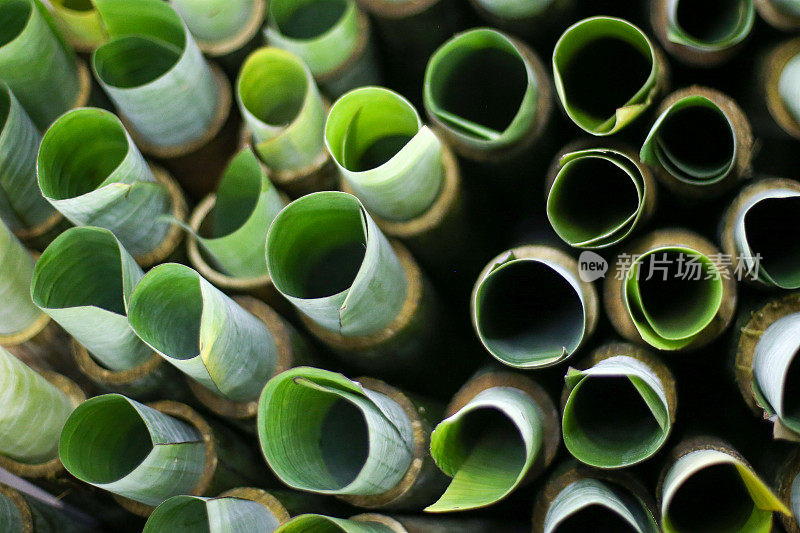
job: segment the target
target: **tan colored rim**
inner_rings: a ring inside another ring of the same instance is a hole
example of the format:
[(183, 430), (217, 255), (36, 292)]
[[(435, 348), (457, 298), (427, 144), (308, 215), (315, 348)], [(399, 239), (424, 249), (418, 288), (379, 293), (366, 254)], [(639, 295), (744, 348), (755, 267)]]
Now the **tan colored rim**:
[(245, 46), (249, 41), (253, 39), (264, 23), (266, 18), (267, 4), (267, 0), (253, 0), (253, 10), (247, 20), (241, 27), (238, 33), (222, 41), (204, 41), (195, 37), (195, 40), (202, 52), (212, 57), (220, 57), (234, 52)]
[(131, 384), (150, 375), (165, 362), (161, 356), (154, 352), (148, 360), (141, 364), (129, 369), (120, 371), (116, 371), (105, 368), (96, 362), (85, 347), (73, 338), (71, 341), (71, 350), (76, 363), (80, 371), (93, 381), (111, 386)]
[(800, 124), (792, 115), (779, 93), (779, 81), (784, 68), (790, 60), (800, 53), (800, 38), (794, 38), (779, 45), (768, 54), (765, 62), (765, 66), (761, 74), (762, 82), (768, 111), (777, 124), (790, 136), (800, 139)]
[[(622, 252), (630, 257), (639, 256), (657, 248), (666, 247), (685, 247), (694, 250), (707, 257), (721, 273), (722, 291), (722, 301), (712, 321), (687, 345), (673, 352), (686, 352), (694, 350), (711, 342), (724, 332), (733, 319), (737, 300), (736, 281), (729, 269), (721, 260), (721, 253), (710, 241), (691, 231), (673, 228), (657, 230), (637, 240)], [(619, 261), (615, 259), (615, 264), (621, 267), (620, 271), (606, 277), (603, 289), (605, 310), (615, 330), (628, 341), (639, 344), (646, 344), (637, 329), (626, 307), (623, 296), (624, 282), (632, 262)]]
[(229, 490), (220, 494), (219, 497), (230, 497), (244, 499), (256, 502), (268, 509), (278, 521), (280, 525), (290, 519), (290, 514), (280, 501), (272, 495), (262, 489), (250, 487), (241, 487)]
[(0, 484), (0, 496), (4, 496), (10, 500), (15, 505), (19, 512), (21, 521), (21, 529), (16, 532), (10, 531), (6, 533), (34, 533), (34, 526), (32, 513), (28, 504), (20, 493), (12, 487)]
[[(184, 231), (180, 224), (172, 223), (162, 243), (153, 251), (134, 257), (141, 267), (145, 268), (162, 262), (176, 251), (183, 237)], [(154, 164), (150, 164), (151, 169), (157, 181), (165, 186), (170, 197), (171, 213), (174, 218), (180, 221), (185, 220), (188, 209), (183, 193), (178, 184), (166, 170)]]

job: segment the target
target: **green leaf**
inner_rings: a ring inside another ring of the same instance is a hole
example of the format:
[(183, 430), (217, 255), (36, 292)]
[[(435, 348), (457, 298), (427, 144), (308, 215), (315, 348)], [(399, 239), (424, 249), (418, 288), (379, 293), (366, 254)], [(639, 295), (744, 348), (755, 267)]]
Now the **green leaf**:
[(436, 199), (441, 189), (444, 177), (441, 143), (431, 129), (424, 125), (412, 104), (398, 93), (379, 87), (363, 87), (349, 92), (335, 102), (328, 116), (325, 128), (325, 140), (327, 148), (338, 167), (340, 173), (371, 212), (391, 220), (408, 220), (423, 214)]
[(254, 278), (268, 275), (265, 257), (265, 241), (270, 224), (286, 203), (268, 178), (267, 174), (250, 148), (246, 148), (237, 154), (228, 165), (220, 181), (213, 210), (206, 217), (206, 232), (202, 224), (199, 234), (194, 236), (221, 270), (232, 276), (242, 278)]
[(562, 430), (565, 444), (570, 453), (583, 463), (602, 468), (618, 468), (632, 465), (651, 457), (665, 444), (671, 429), (670, 415), (664, 386), (654, 371), (644, 363), (630, 356), (616, 356), (603, 360), (585, 371), (570, 370), (566, 377), (566, 382), (569, 393), (563, 412)]
[(30, 287), (33, 274), (35, 261), (28, 251), (6, 226), (0, 220), (0, 271), (2, 275), (0, 279), (0, 336), (11, 336), (28, 330), (44, 318), (42, 313), (31, 300)]
[(129, 319), (132, 328), (141, 339), (170, 363), (215, 393), (233, 401), (247, 401), (255, 399), (277, 366), (277, 345), (266, 325), (212, 285), (189, 267), (171, 262), (158, 266), (149, 271), (134, 289), (129, 305)]
[(128, 323), (127, 310), (133, 289), (143, 275), (141, 268), (109, 230), (93, 227), (76, 227), (66, 231), (54, 240), (42, 254), (36, 265), (31, 284), (31, 294), (34, 302), (88, 350), (90, 354), (107, 368), (116, 371), (128, 370), (141, 364), (150, 358), (152, 352), (135, 334)]
[(639, 167), (624, 153), (609, 149), (590, 149), (567, 153), (560, 161), (560, 167), (547, 198), (546, 213), (551, 224), (559, 237), (571, 246), (581, 248), (604, 248), (618, 243), (629, 236), (640, 220), (646, 206), (647, 184)]
[(258, 9), (259, 0), (206, 0), (201, 2), (189, 0), (170, 0), (170, 4), (185, 22), (195, 39), (203, 43), (221, 43), (237, 37), (248, 25), (253, 15)]
[(722, 274), (712, 260), (696, 250), (675, 246), (667, 246), (650, 250), (635, 258), (624, 282), (623, 301), (638, 332), (647, 343), (661, 350), (678, 350), (690, 344), (713, 320), (722, 303)]
[(165, 186), (157, 182), (146, 162), (118, 118), (108, 111), (95, 108), (82, 108), (65, 113), (45, 132), (37, 163), (39, 185), (44, 196), (52, 205), (74, 224), (97, 226), (111, 230), (130, 253), (135, 256), (151, 252), (161, 244), (170, 226), (170, 199)]
[(0, 6), (0, 78), (8, 84), (32, 120), (40, 130), (44, 130), (57, 117), (74, 106), (81, 90), (75, 54), (60, 35), (48, 10), (40, 0), (4, 0)]
[[(661, 508), (662, 526), (665, 533), (690, 530), (765, 533), (772, 531), (773, 514), (774, 510), (790, 516), (790, 511), (772, 491), (747, 464), (737, 457), (725, 451), (708, 447), (687, 453), (672, 464), (667, 471), (663, 484), (663, 494)], [(691, 510), (701, 508), (705, 511), (699, 515)]]
[(57, 456), (58, 440), (64, 424), (74, 407), (68, 396), (0, 346), (0, 404), (4, 406), (0, 411), (0, 454), (25, 463), (40, 463), (52, 460)]
[(752, 365), (754, 381), (752, 386), (767, 411), (783, 425), (796, 433), (800, 434), (800, 407), (795, 400), (793, 388), (790, 384), (794, 374), (792, 366), (800, 346), (800, 313), (793, 313), (777, 319), (765, 329), (754, 349)]
[(392, 322), (402, 307), (406, 294), (407, 284), (405, 272), (389, 242), (365, 210), (357, 198), (344, 192), (315, 192), (289, 204), (274, 220), (267, 237), (266, 256), (270, 275), (276, 288), (296, 307), (320, 326), (347, 336), (365, 335), (379, 331)]
[(93, 0), (109, 35), (109, 40), (92, 54), (92, 63), (96, 77), (121, 114), (125, 116), (141, 138), (150, 144), (162, 147), (174, 147), (190, 143), (200, 138), (214, 122), (218, 110), (219, 90), (209, 66), (181, 19), (169, 5), (161, 0)]
[(264, 456), (272, 470), (283, 482), (293, 488), (325, 494), (373, 495), (382, 493), (394, 487), (403, 477), (411, 464), (414, 447), (414, 431), (409, 418), (400, 405), (385, 395), (369, 390), (340, 374), (308, 367), (298, 367), (284, 372), (271, 379), (263, 390), (259, 403), (257, 425), (259, 440)]
[[(537, 102), (539, 95), (539, 85), (547, 81), (537, 79), (533, 66), (509, 37), (498, 31), (487, 28), (478, 28), (458, 34), (438, 48), (431, 57), (426, 68), (423, 90), (423, 100), (427, 113), (437, 117), (452, 135), (478, 150), (499, 149), (519, 141), (539, 118), (537, 114)], [(485, 90), (471, 89), (471, 87), (491, 87)], [(497, 83), (486, 84), (487, 79)]]
[(737, 144), (733, 125), (723, 110), (705, 96), (693, 95), (678, 100), (661, 113), (651, 129), (642, 147), (640, 155), (642, 162), (654, 167), (660, 167), (680, 181), (694, 185), (708, 185), (724, 180), (734, 169), (740, 148)]
[(425, 509), (429, 512), (439, 512), (474, 509), (493, 504), (509, 495), (523, 480), (541, 452), (543, 436), (542, 414), (532, 397), (518, 389), (507, 387), (492, 387), (479, 393), (453, 415), (438, 424), (431, 436), (431, 454), (439, 468), (453, 480), (439, 500)]
[(658, 533), (659, 527), (643, 502), (633, 494), (623, 491), (620, 487), (599, 479), (583, 478), (568, 484), (553, 500), (544, 518), (544, 533), (552, 533), (563, 530), (570, 530), (569, 524), (574, 520), (579, 523), (582, 514), (592, 517), (591, 523), (597, 523), (599, 514), (588, 515), (587, 510), (601, 510), (604, 524), (622, 529), (632, 530), (638, 533)]
[(64, 34), (73, 45), (82, 50), (91, 50), (103, 43), (107, 38), (103, 24), (93, 0), (50, 0), (55, 21)]
[(688, 0), (668, 0), (664, 3), (667, 14), (666, 34), (669, 41), (705, 52), (714, 52), (732, 47), (746, 39), (752, 30), (755, 19), (754, 0), (736, 0), (716, 5), (710, 13), (701, 6)]
[(259, 156), (270, 169), (283, 171), (303, 169), (311, 166), (324, 155), (323, 132), (326, 113), (319, 91), (310, 72), (301, 59), (290, 52), (276, 48), (261, 48), (250, 55), (243, 64), (236, 82), (236, 96), (239, 108), (253, 138), (254, 147)]
[(278, 519), (265, 507), (254, 501), (235, 497), (216, 497), (212, 498), (184, 495), (169, 498), (158, 506), (149, 517), (142, 533), (256, 533), (272, 533), (278, 526)]
[(59, 443), (59, 456), (66, 469), (79, 480), (146, 505), (155, 506), (172, 496), (191, 492), (200, 480), (205, 468), (205, 444), (200, 433), (196, 429), (177, 419), (118, 394), (105, 394), (87, 400), (74, 411), (65, 424)]
[(553, 365), (566, 359), (579, 347), (588, 333), (590, 325), (586, 317), (587, 304), (578, 279), (570, 272), (554, 262), (546, 259), (516, 258), (511, 251), (497, 259), (492, 269), (480, 277), (476, 282), (472, 304), (473, 322), (482, 345), (502, 363), (517, 368), (538, 368)]
[(786, 239), (786, 222), (794, 226), (800, 204), (800, 193), (794, 189), (777, 186), (766, 188), (746, 197), (738, 211), (734, 223), (733, 236), (737, 253), (740, 258), (743, 269), (757, 280), (767, 285), (787, 289), (800, 288), (800, 269), (798, 269), (798, 257), (800, 253), (793, 247), (793, 239)]
[(23, 108), (6, 83), (0, 81), (0, 219), (14, 231), (35, 227), (44, 223), (55, 214), (55, 210), (42, 196), (37, 184), (35, 167), (37, 154), (41, 140), (41, 136)]
[(354, 0), (271, 0), (270, 5), (269, 21), (264, 33), (269, 45), (286, 50), (300, 57), (314, 76), (327, 74), (344, 65), (354, 52), (358, 44), (360, 32), (358, 9)]
[(392, 533), (394, 530), (388, 526), (377, 522), (348, 520), (342, 519), (316, 514), (304, 514), (293, 518), (276, 529), (276, 533)]
[[(568, 116), (582, 129), (594, 135), (611, 135), (625, 127), (647, 109), (659, 93), (659, 78), (664, 75), (659, 70), (653, 45), (647, 36), (636, 26), (622, 19), (601, 16), (584, 19), (570, 26), (562, 35), (555, 46), (553, 54), (554, 81), (559, 98)], [(631, 88), (629, 93), (621, 92), (620, 86)]]

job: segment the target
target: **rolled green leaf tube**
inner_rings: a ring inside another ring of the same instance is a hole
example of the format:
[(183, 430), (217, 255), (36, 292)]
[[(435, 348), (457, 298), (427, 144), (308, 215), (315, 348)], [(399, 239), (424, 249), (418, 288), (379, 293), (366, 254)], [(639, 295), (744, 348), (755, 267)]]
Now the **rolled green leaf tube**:
[(489, 353), (503, 364), (522, 369), (542, 368), (560, 363), (575, 353), (594, 331), (598, 316), (597, 294), (593, 285), (580, 279), (577, 262), (569, 256), (553, 248), (542, 246), (522, 246), (502, 253), (489, 262), (479, 276), (473, 289), (471, 301), (472, 323), (480, 341)]
[(800, 340), (798, 332), (798, 321), (800, 317), (800, 297), (795, 293), (772, 299), (755, 309), (743, 310), (737, 323), (738, 336), (735, 346), (735, 378), (742, 396), (755, 415), (773, 424), (773, 438), (800, 442), (800, 418), (794, 396), (798, 367), (796, 355)]
[(87, 521), (85, 522), (64, 511), (63, 509), (42, 501), (30, 495), (17, 490), (10, 486), (0, 483), (0, 530), (9, 533), (25, 533), (43, 531), (55, 533), (91, 533), (97, 530), (97, 525)]
[(329, 163), (323, 137), (326, 112), (324, 103), (311, 73), (308, 68), (299, 57), (288, 51), (272, 47), (256, 50), (245, 60), (236, 82), (236, 96), (239, 108), (249, 131), (247, 135), (256, 153), (269, 169), (274, 182), (296, 196), (334, 186), (335, 168)]
[(107, 37), (104, 26), (93, 0), (50, 0), (53, 16), (57, 25), (71, 45), (78, 51), (90, 53), (106, 41)]
[(93, 225), (111, 230), (129, 252), (137, 258), (151, 254), (163, 244), (170, 231), (171, 200), (167, 186), (158, 180), (119, 119), (110, 112), (95, 108), (82, 108), (67, 113), (59, 118), (44, 135), (37, 162), (39, 186), (45, 198), (70, 221), (77, 225)]
[(0, 346), (0, 398), (4, 407), (0, 415), (0, 466), (12, 471), (17, 470), (8, 462), (24, 465), (39, 465), (53, 461), (57, 463), (58, 439), (65, 422), (83, 397), (79, 389), (65, 378), (51, 373), (47, 379), (20, 361)]
[(50, 13), (40, 0), (6, 0), (0, 6), (0, 18), (3, 29), (0, 39), (0, 78), (7, 83), (38, 128), (43, 131), (61, 114), (72, 108), (83, 104), (88, 96), (88, 72), (81, 73), (75, 54), (60, 34)]
[(292, 488), (326, 494), (368, 496), (384, 493), (397, 485), (411, 466), (414, 452), (414, 436), (410, 419), (397, 402), (383, 394), (372, 391), (340, 374), (308, 367), (299, 367), (280, 374), (269, 381), (259, 400), (258, 433), (263, 453), (270, 467), (281, 480)]
[(363, 87), (349, 92), (337, 100), (332, 107), (325, 126), (325, 143), (343, 178), (369, 211), (383, 218), (397, 221), (408, 220), (419, 216), (429, 208), (441, 191), (445, 172), (442, 160), (442, 144), (430, 128), (424, 125), (412, 104), (398, 93), (379, 87)]
[[(272, 221), (286, 204), (286, 200), (271, 183), (266, 171), (250, 148), (245, 148), (232, 159), (221, 178), (216, 194), (207, 197), (192, 215), (190, 239), (202, 249), (202, 253), (196, 252), (192, 254), (195, 267), (202, 265), (204, 270), (213, 270), (218, 277), (224, 276), (238, 280), (266, 278), (265, 284), (269, 281), (265, 257), (265, 244), (267, 232)], [(203, 255), (207, 257), (213, 268), (204, 260)]]
[(299, 56), (308, 67), (316, 80), (333, 96), (337, 96), (353, 88), (380, 83), (380, 75), (371, 40), (369, 19), (357, 6), (355, 0), (274, 0), (270, 3), (268, 24), (265, 30), (265, 36), (269, 45), (289, 51)]
[(738, 452), (725, 443), (710, 438), (697, 438), (679, 444), (673, 452), (658, 488), (662, 528), (665, 533), (676, 533), (684, 531), (706, 531), (714, 529), (736, 532), (772, 531), (774, 511), (790, 516), (790, 511)]
[(651, 20), (655, 34), (666, 51), (681, 61), (696, 66), (707, 67), (721, 64), (731, 59), (740, 48), (750, 34), (755, 20), (754, 0), (728, 0), (712, 3), (699, 3), (688, 0), (653, 0), (651, 8)]
[(722, 220), (721, 242), (723, 250), (730, 256), (735, 271), (750, 280), (764, 286), (785, 289), (800, 289), (800, 270), (793, 259), (800, 251), (793, 248), (792, 243), (796, 242), (792, 235), (797, 226), (795, 221), (800, 203), (800, 183), (792, 180), (770, 178), (761, 180), (743, 189), (729, 206)]
[(191, 493), (200, 483), (205, 470), (206, 448), (201, 432), (191, 424), (118, 394), (106, 394), (89, 399), (76, 408), (64, 425), (59, 444), (59, 457), (65, 468), (78, 479), (113, 493), (146, 505), (155, 506), (174, 495)]
[(4, 223), (21, 238), (31, 237), (45, 232), (53, 227), (61, 218), (53, 208), (42, 196), (37, 184), (35, 167), (41, 136), (33, 123), (7, 84), (0, 82), (0, 220)]
[(532, 39), (541, 38), (541, 33), (558, 26), (571, 11), (574, 4), (574, 0), (469, 0), (472, 7), (486, 20), (493, 26), (503, 29), (517, 35), (522, 35)]
[(215, 394), (231, 401), (242, 402), (254, 400), (276, 369), (278, 362), (278, 347), (271, 331), (265, 324), (212, 285), (191, 268), (173, 262), (152, 268), (138, 283), (132, 293), (128, 310), (131, 327), (142, 340), (168, 362)]
[(572, 531), (588, 531), (601, 525), (609, 531), (628, 531), (638, 533), (658, 533), (659, 529), (655, 504), (650, 496), (638, 480), (623, 472), (609, 472), (566, 463), (558, 468), (547, 482), (534, 506), (533, 533), (550, 533)]
[(427, 452), (430, 427), (428, 419), (435, 416), (435, 408), (416, 405), (401, 392), (377, 380), (366, 378), (354, 381), (334, 372), (307, 367), (298, 367), (284, 372), (271, 379), (264, 389), (259, 401), (257, 429), (263, 455), (273, 472), (287, 485), (299, 490), (339, 496), (350, 504), (371, 508), (417, 509), (431, 502), (441, 490), (442, 480)]
[[(501, 161), (517, 155), (538, 139), (548, 120), (551, 106), (550, 98), (551, 92), (550, 81), (538, 57), (528, 46), (498, 31), (487, 28), (479, 28), (457, 34), (438, 48), (429, 60), (425, 73), (423, 92), (423, 101), (427, 117), (460, 156), (480, 161)], [(502, 83), (486, 84), (485, 79), (502, 80)]]
[(800, 4), (795, 0), (754, 0), (755, 6), (758, 12), (764, 20), (777, 29), (785, 31), (793, 31), (800, 27)]
[(321, 192), (302, 197), (289, 204), (274, 220), (267, 237), (266, 258), (271, 277), (277, 289), (304, 315), (323, 328), (346, 337), (367, 335), (383, 330), (398, 316), (406, 298), (407, 282), (403, 266), (391, 245), (354, 196), (337, 192)]
[(212, 70), (182, 20), (169, 4), (160, 0), (93, 0), (110, 38), (92, 54), (92, 65), (97, 79), (127, 123), (138, 144), (147, 151), (163, 157), (178, 155), (200, 147), (221, 127), (227, 114), (229, 90), (220, 73)]
[[(656, 208), (656, 187), (651, 172), (646, 166), (639, 164), (636, 157), (625, 149), (589, 148), (573, 150), (568, 149), (553, 162), (548, 180), (546, 213), (551, 225), (560, 238), (572, 247), (591, 249), (604, 248), (617, 244), (626, 238), (640, 225), (646, 222)], [(608, 200), (601, 203), (599, 199)]]
[(47, 326), (49, 319), (31, 300), (30, 287), (35, 261), (30, 253), (5, 225), (0, 220), (0, 270), (3, 274), (0, 278), (0, 344), (9, 346), (20, 344), (32, 338), (40, 332)]
[(174, 496), (164, 501), (153, 511), (144, 527), (143, 533), (163, 533), (180, 531), (182, 533), (270, 533), (276, 530), (281, 523), (289, 519), (287, 511), (275, 497), (263, 490), (252, 488), (237, 488), (213, 497), (185, 495)]
[(650, 345), (659, 350), (693, 350), (715, 340), (730, 325), (736, 305), (736, 280), (721, 252), (705, 238), (686, 230), (667, 229), (656, 231), (634, 242), (618, 255), (606, 277), (604, 288), (604, 303), (612, 324), (619, 334), (631, 342)]
[(431, 436), (431, 455), (441, 470), (453, 479), (440, 499), (425, 509), (429, 512), (443, 512), (481, 508), (498, 502), (549, 466), (558, 449), (560, 432), (557, 412), (551, 400), (538, 384), (520, 374), (502, 371), (487, 371), (480, 373), (464, 385), (449, 404), (446, 418), (436, 426)]
[(618, 343), (601, 347), (590, 356), (585, 370), (570, 368), (566, 375), (562, 428), (566, 447), (575, 458), (588, 465), (600, 468), (622, 468), (644, 461), (658, 452), (666, 442), (675, 421), (677, 402), (677, 395), (674, 377), (667, 367), (657, 358), (643, 349), (627, 344)]
[(233, 53), (247, 45), (254, 37), (264, 24), (267, 12), (267, 0), (170, 0), (170, 4), (184, 21), (202, 51), (211, 56), (222, 56)]
[(636, 26), (622, 19), (601, 16), (584, 19), (570, 26), (561, 36), (555, 46), (552, 59), (555, 85), (561, 103), (570, 119), (583, 130), (594, 135), (611, 135), (621, 130), (641, 115), (663, 91), (667, 75), (666, 65), (659, 51), (646, 35)]
[(720, 195), (752, 175), (751, 163), (754, 156), (754, 139), (747, 117), (734, 101), (719, 91), (699, 86), (694, 86), (674, 92), (665, 98), (659, 108), (659, 115), (652, 127), (640, 151), (640, 160), (655, 170), (656, 177), (667, 187), (679, 195), (692, 198), (706, 198)]
[(128, 322), (127, 312), (133, 288), (144, 274), (133, 258), (111, 232), (105, 229), (88, 226), (69, 229), (54, 240), (42, 254), (35, 267), (31, 284), (31, 295), (34, 302), (87, 349), (92, 356), (105, 367), (113, 371), (128, 370), (142, 364), (152, 357), (152, 350), (135, 335)]

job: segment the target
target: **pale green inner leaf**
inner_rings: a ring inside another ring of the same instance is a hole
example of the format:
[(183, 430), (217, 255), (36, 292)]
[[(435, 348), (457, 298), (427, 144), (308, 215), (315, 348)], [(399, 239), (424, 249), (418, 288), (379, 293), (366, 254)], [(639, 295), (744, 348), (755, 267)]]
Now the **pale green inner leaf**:
[(797, 356), (800, 345), (800, 313), (792, 313), (775, 321), (764, 331), (755, 347), (753, 358), (754, 390), (768, 412), (776, 415), (784, 425), (793, 431), (800, 433), (800, 397), (797, 393), (800, 382), (800, 360)]
[(795, 192), (777, 191), (772, 194), (767, 194), (759, 198), (741, 213), (740, 230), (743, 243), (742, 250), (746, 256), (753, 257), (753, 267), (755, 276), (761, 281), (786, 289), (794, 289), (800, 287), (800, 246), (795, 246), (800, 236), (800, 224), (798, 224), (798, 213), (800, 213), (800, 196)]
[(637, 329), (647, 343), (659, 349), (670, 350), (679, 349), (687, 345), (711, 323), (722, 302), (722, 274), (709, 258), (691, 249), (668, 247), (649, 251), (637, 258), (628, 273), (623, 293), (625, 304)]
[(34, 270), (34, 260), (30, 253), (4, 223), (0, 220), (0, 272), (4, 274), (0, 278), (0, 335), (12, 335), (17, 334), (31, 327), (42, 318), (41, 310), (36, 307), (31, 299), (30, 286)]

